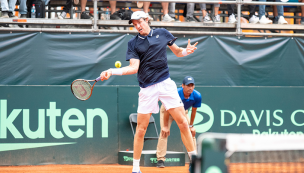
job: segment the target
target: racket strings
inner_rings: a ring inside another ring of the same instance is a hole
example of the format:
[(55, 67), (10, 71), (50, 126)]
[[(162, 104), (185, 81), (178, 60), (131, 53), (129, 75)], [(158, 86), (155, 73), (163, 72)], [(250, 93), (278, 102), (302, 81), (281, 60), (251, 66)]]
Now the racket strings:
[(79, 99), (81, 100), (85, 100), (89, 98), (91, 94), (91, 90), (92, 90), (91, 84), (86, 81), (82, 80), (78, 80), (74, 82), (73, 81), (72, 88), (71, 86), (74, 95)]

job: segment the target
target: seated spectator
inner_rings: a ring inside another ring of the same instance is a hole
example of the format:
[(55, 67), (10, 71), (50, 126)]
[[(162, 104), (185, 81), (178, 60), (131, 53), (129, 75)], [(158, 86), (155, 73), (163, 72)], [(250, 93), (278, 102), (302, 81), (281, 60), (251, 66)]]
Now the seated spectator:
[[(168, 9), (169, 3), (167, 2), (162, 2), (161, 5), (162, 3), (163, 12), (163, 16), (162, 21), (165, 22), (173, 22), (176, 20), (172, 18), (168, 15)], [(149, 17), (148, 16), (149, 21), (153, 21), (153, 18), (148, 14), (150, 3), (151, 2), (143, 2), (143, 10)]]
[(195, 20), (193, 15), (194, 13), (195, 3), (187, 3), (187, 9), (186, 18), (186, 22), (196, 22), (196, 20)]
[[(25, 9), (27, 9), (27, 17), (30, 17), (32, 5), (34, 1), (35, 0), (25, 0), (27, 5), (27, 7), (22, 7)], [(49, 3), (51, 1), (49, 0), (44, 0), (45, 4), (46, 7)]]
[(94, 17), (89, 15), (85, 12), (85, 8), (86, 6), (87, 0), (80, 0), (81, 5), (80, 3), (81, 7), (81, 17), (79, 18), (84, 19), (91, 19)]
[[(277, 6), (273, 6), (273, 13), (275, 17), (274, 16), (273, 22), (274, 24), (278, 24), (279, 16), (278, 18), (279, 14), (278, 16), (278, 10)], [(286, 20), (286, 23), (282, 23), (284, 24), (288, 24)], [(282, 17), (284, 12), (284, 11), (282, 13)], [(283, 8), (285, 7), (281, 6), (283, 7), (282, 10), (284, 10)]]
[(175, 7), (176, 3), (169, 3), (168, 10), (168, 14), (171, 18), (175, 20), (175, 22), (182, 22), (177, 18), (175, 16)]
[(218, 14), (219, 10), (220, 4), (214, 4), (214, 13), (215, 17), (214, 15), (213, 20), (211, 20), (206, 10), (206, 4), (202, 3), (200, 3), (200, 7), (202, 11), (203, 17), (203, 22), (206, 23), (210, 23), (212, 22), (217, 23), (221, 23), (220, 19), (220, 15)]
[[(236, 5), (234, 4), (227, 4), (228, 15), (229, 19), (228, 18), (228, 23), (235, 23), (237, 22), (234, 11)], [(255, 17), (256, 5), (248, 5), (250, 15), (249, 13), (249, 23), (254, 23), (254, 24), (259, 22), (259, 19), (256, 15)]]
[[(304, 25), (304, 6), (301, 6), (301, 24)], [(299, 0), (299, 2), (304, 2), (304, 0)]]
[[(210, 18), (206, 10), (206, 4), (202, 3), (200, 3), (200, 7), (202, 11), (203, 17), (203, 22), (208, 23), (212, 22), (220, 23), (220, 15), (218, 15), (220, 5), (218, 4), (214, 4), (215, 6), (215, 14), (217, 14), (213, 17), (213, 21)], [(196, 22), (196, 20), (195, 20), (193, 15), (194, 13), (195, 3), (187, 3), (187, 7), (186, 20), (188, 22)]]
[[(59, 16), (58, 14), (58, 19), (64, 19), (66, 17), (67, 13), (69, 13), (71, 8), (72, 2), (72, 0), (67, 0), (63, 8), (63, 10)], [(76, 1), (73, 2), (76, 4), (77, 4), (80, 2), (78, 0), (77, 3), (76, 2)]]
[[(81, 0), (81, 14), (80, 18), (83, 19), (92, 19), (95, 17), (91, 14), (87, 14), (85, 11), (87, 0)], [(58, 14), (58, 19), (64, 19), (66, 16), (68, 12), (69, 14), (71, 7), (71, 6), (73, 2), (72, 0), (67, 0), (65, 5), (63, 9), (63, 11), (59, 16)], [(74, 0), (74, 3), (77, 4), (79, 3), (79, 0)], [(117, 1), (112, 1), (115, 2)]]
[[(14, 15), (15, 6), (17, 1), (18, 0), (10, 0), (8, 4), (7, 0), (1, 0), (2, 12), (2, 17), (0, 18), (16, 18), (18, 17)], [(27, 11), (26, 0), (19, 0), (20, 5), (19, 8), (20, 17), (22, 18), (26, 18), (27, 16)]]
[(109, 1), (111, 10), (110, 20), (120, 20), (121, 19), (118, 14), (116, 8), (116, 1)]
[[(66, 16), (68, 12), (69, 14), (72, 3), (72, 0), (67, 0), (65, 5), (63, 9), (63, 13), (62, 11), (60, 15), (58, 15), (58, 19), (64, 19)], [(79, 2), (79, 0), (77, 0), (77, 3), (76, 2), (76, 1), (73, 2), (76, 4), (78, 4)]]
[(2, 15), (1, 18), (17, 18), (13, 13), (15, 9), (15, 5), (17, 0), (10, 0), (8, 3), (8, 0), (1, 0)]
[[(274, 13), (275, 16), (274, 23), (281, 24), (288, 24), (288, 22), (284, 19), (283, 14), (284, 14), (284, 10), (282, 5), (278, 5), (276, 6), (277, 10), (275, 10)], [(259, 22), (261, 24), (268, 24), (272, 23), (272, 20), (267, 19), (265, 16), (265, 7), (267, 6), (263, 5), (259, 5), (259, 15), (260, 19)], [(276, 0), (276, 2), (281, 2), (281, 0)], [(266, 0), (265, 0), (261, 0), (259, 1), (266, 2)], [(277, 14), (275, 14), (276, 12), (277, 11)]]
[(27, 4), (26, 6), (27, 1), (26, 3), (27, 0), (19, 0), (19, 10), (20, 18), (27, 18)]
[[(187, 8), (186, 19), (187, 22), (194, 22), (196, 21), (193, 16), (194, 9), (194, 5), (196, 4), (193, 3), (187, 3), (187, 7), (185, 8)], [(180, 20), (175, 17), (175, 7), (176, 3), (169, 3), (169, 16), (175, 20), (175, 22), (181, 22)]]

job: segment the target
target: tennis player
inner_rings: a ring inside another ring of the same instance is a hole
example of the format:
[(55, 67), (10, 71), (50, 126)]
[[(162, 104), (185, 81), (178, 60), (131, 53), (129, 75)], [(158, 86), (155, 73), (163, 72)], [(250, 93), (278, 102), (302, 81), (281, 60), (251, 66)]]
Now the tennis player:
[(142, 11), (137, 11), (132, 14), (129, 24), (133, 23), (134, 26), (139, 33), (128, 42), (128, 49), (126, 53), (126, 60), (130, 61), (130, 65), (122, 68), (111, 69), (104, 71), (100, 74), (101, 80), (106, 80), (113, 75), (129, 75), (137, 73), (137, 78), (139, 82), (140, 90), (139, 94), (137, 124), (136, 133), (134, 139), (133, 169), (131, 173), (141, 173), (139, 165), (141, 154), (143, 148), (144, 138), (151, 114), (159, 112), (158, 100), (160, 100), (168, 112), (169, 112), (176, 122), (180, 130), (181, 134), (185, 139), (183, 142), (188, 152), (190, 159), (192, 155), (196, 154), (196, 150), (194, 147), (192, 137), (185, 114), (183, 104), (178, 94), (176, 85), (174, 81), (170, 79), (169, 70), (167, 62), (167, 45), (177, 57), (182, 57), (193, 53), (197, 49), (196, 47), (197, 43), (191, 46), (189, 38), (187, 48), (178, 47), (175, 43), (176, 38), (166, 29), (151, 29), (149, 25), (148, 16)]
[[(184, 105), (185, 113), (189, 126), (192, 135), (194, 147), (196, 148), (196, 140), (195, 136), (196, 132), (195, 127), (194, 129), (193, 124), (196, 114), (197, 108), (202, 106), (201, 105), (201, 95), (198, 91), (194, 89), (195, 87), (195, 82), (192, 76), (186, 76), (183, 80), (182, 87), (178, 89), (178, 93)], [(160, 112), (160, 117), (161, 133), (159, 136), (157, 147), (157, 151), (156, 153), (158, 162), (157, 163), (157, 167), (162, 168), (166, 167), (164, 163), (166, 158), (165, 157), (167, 149), (167, 141), (168, 137), (170, 134), (170, 129), (173, 119), (171, 115), (169, 113), (164, 107), (164, 105), (161, 105)], [(190, 120), (188, 116), (187, 115), (190, 107), (192, 107), (191, 118)], [(182, 140), (187, 140), (183, 138), (183, 136), (182, 135)]]

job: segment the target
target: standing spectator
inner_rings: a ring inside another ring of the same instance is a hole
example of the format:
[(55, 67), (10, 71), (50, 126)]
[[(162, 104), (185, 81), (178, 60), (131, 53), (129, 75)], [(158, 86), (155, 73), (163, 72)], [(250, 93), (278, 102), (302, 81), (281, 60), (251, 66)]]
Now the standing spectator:
[[(194, 79), (190, 76), (186, 76), (183, 81), (182, 88), (178, 88), (178, 93), (184, 105), (185, 113), (193, 139), (194, 148), (196, 148), (196, 140), (195, 136), (196, 132), (195, 128), (193, 127), (193, 123), (196, 115), (196, 111), (198, 107), (201, 107), (201, 94), (197, 91), (193, 88), (195, 88), (195, 84)], [(161, 104), (160, 113), (160, 117), (161, 133), (159, 136), (157, 147), (157, 151), (156, 153), (158, 162), (157, 163), (157, 167), (161, 168), (165, 167), (164, 163), (166, 158), (165, 157), (167, 149), (167, 141), (168, 137), (170, 134), (170, 129), (171, 125), (174, 120), (167, 110)], [(188, 111), (191, 106), (192, 108), (191, 118), (190, 120), (188, 116)], [(182, 136), (182, 140), (186, 140), (183, 138)]]

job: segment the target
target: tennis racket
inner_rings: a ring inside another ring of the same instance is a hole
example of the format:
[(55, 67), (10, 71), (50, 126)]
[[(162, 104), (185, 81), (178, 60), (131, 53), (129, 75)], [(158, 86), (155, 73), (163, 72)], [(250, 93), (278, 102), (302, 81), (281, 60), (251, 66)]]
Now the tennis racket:
[[(78, 99), (83, 101), (87, 100), (91, 97), (93, 89), (96, 83), (96, 82), (100, 81), (101, 78), (99, 77), (94, 80), (90, 80), (78, 79), (74, 80), (71, 85), (71, 90), (74, 96)], [(88, 82), (92, 82), (95, 81), (93, 85), (93, 86)]]

